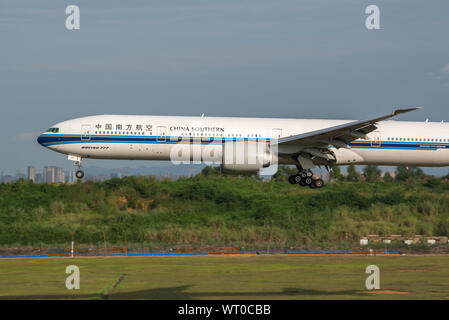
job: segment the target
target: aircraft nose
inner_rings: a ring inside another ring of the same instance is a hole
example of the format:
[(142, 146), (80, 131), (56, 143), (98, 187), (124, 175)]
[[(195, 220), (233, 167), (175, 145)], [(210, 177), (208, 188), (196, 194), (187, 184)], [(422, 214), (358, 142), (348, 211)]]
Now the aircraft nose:
[(38, 139), (37, 137), (37, 141), (41, 146), (44, 142), (44, 137), (41, 135), (43, 134), (39, 135)]

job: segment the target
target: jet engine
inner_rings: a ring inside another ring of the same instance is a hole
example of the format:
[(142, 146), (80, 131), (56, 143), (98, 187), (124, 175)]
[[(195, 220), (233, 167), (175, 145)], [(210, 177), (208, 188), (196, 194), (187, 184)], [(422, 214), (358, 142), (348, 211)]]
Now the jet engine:
[(221, 169), (223, 173), (231, 174), (248, 173), (256, 173), (263, 168), (269, 167), (274, 161), (274, 156), (270, 149), (269, 144), (265, 141), (237, 141), (239, 142), (230, 141), (223, 144)]

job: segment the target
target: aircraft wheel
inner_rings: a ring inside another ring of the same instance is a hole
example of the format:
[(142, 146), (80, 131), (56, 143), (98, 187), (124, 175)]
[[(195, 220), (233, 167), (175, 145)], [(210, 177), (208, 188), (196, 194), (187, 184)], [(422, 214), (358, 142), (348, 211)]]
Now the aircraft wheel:
[(292, 175), (290, 176), (289, 176), (288, 180), (290, 184), (295, 184), (298, 182), (295, 181), (295, 177), (296, 176)]
[(315, 183), (313, 183), (316, 188), (322, 188), (324, 185), (324, 181), (322, 179), (318, 179), (313, 182)]
[(311, 177), (306, 177), (308, 178), (304, 179), (305, 184), (307, 185), (311, 185), (313, 181)]
[(299, 184), (301, 181), (302, 180), (300, 175), (295, 175), (293, 176), (294, 178), (295, 183)]
[(77, 170), (75, 174), (76, 178), (81, 179), (83, 179), (84, 175), (84, 172), (81, 170)]

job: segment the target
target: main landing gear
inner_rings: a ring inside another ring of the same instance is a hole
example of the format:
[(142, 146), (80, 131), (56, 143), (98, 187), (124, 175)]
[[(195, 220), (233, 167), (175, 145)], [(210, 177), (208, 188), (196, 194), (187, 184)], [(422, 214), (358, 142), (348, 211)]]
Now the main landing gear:
[(311, 188), (320, 188), (324, 186), (324, 181), (319, 177), (313, 174), (313, 172), (309, 170), (304, 170), (297, 173), (299, 174), (289, 176), (288, 181), (289, 179), (289, 183), (294, 184), (298, 184), (301, 186), (308, 186)]

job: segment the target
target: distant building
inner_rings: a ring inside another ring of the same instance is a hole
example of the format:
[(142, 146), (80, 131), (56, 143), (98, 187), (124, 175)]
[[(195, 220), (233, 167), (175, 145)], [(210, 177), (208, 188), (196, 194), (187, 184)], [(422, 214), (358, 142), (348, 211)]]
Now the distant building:
[(69, 173), (68, 178), (69, 179), (67, 179), (69, 183), (75, 183), (77, 181), (76, 174), (75, 176), (76, 171), (75, 170), (71, 170)]
[(65, 183), (65, 173), (63, 169), (58, 167), (44, 167), (43, 178), (43, 182), (46, 183)]
[(55, 181), (55, 177), (54, 168), (52, 167), (44, 167), (43, 172), (43, 182), (46, 183), (54, 183)]
[(35, 182), (36, 184), (40, 184), (43, 183), (43, 175), (39, 173), (37, 174), (36, 174), (35, 178)]
[(13, 181), (13, 177), (9, 175), (3, 175), (2, 178), (2, 182), (4, 183), (8, 183)]
[(35, 179), (35, 168), (32, 166), (28, 166), (28, 180), (35, 182), (36, 182)]
[(61, 183), (65, 183), (65, 173), (63, 169), (61, 168), (55, 168), (56, 172), (56, 182)]

